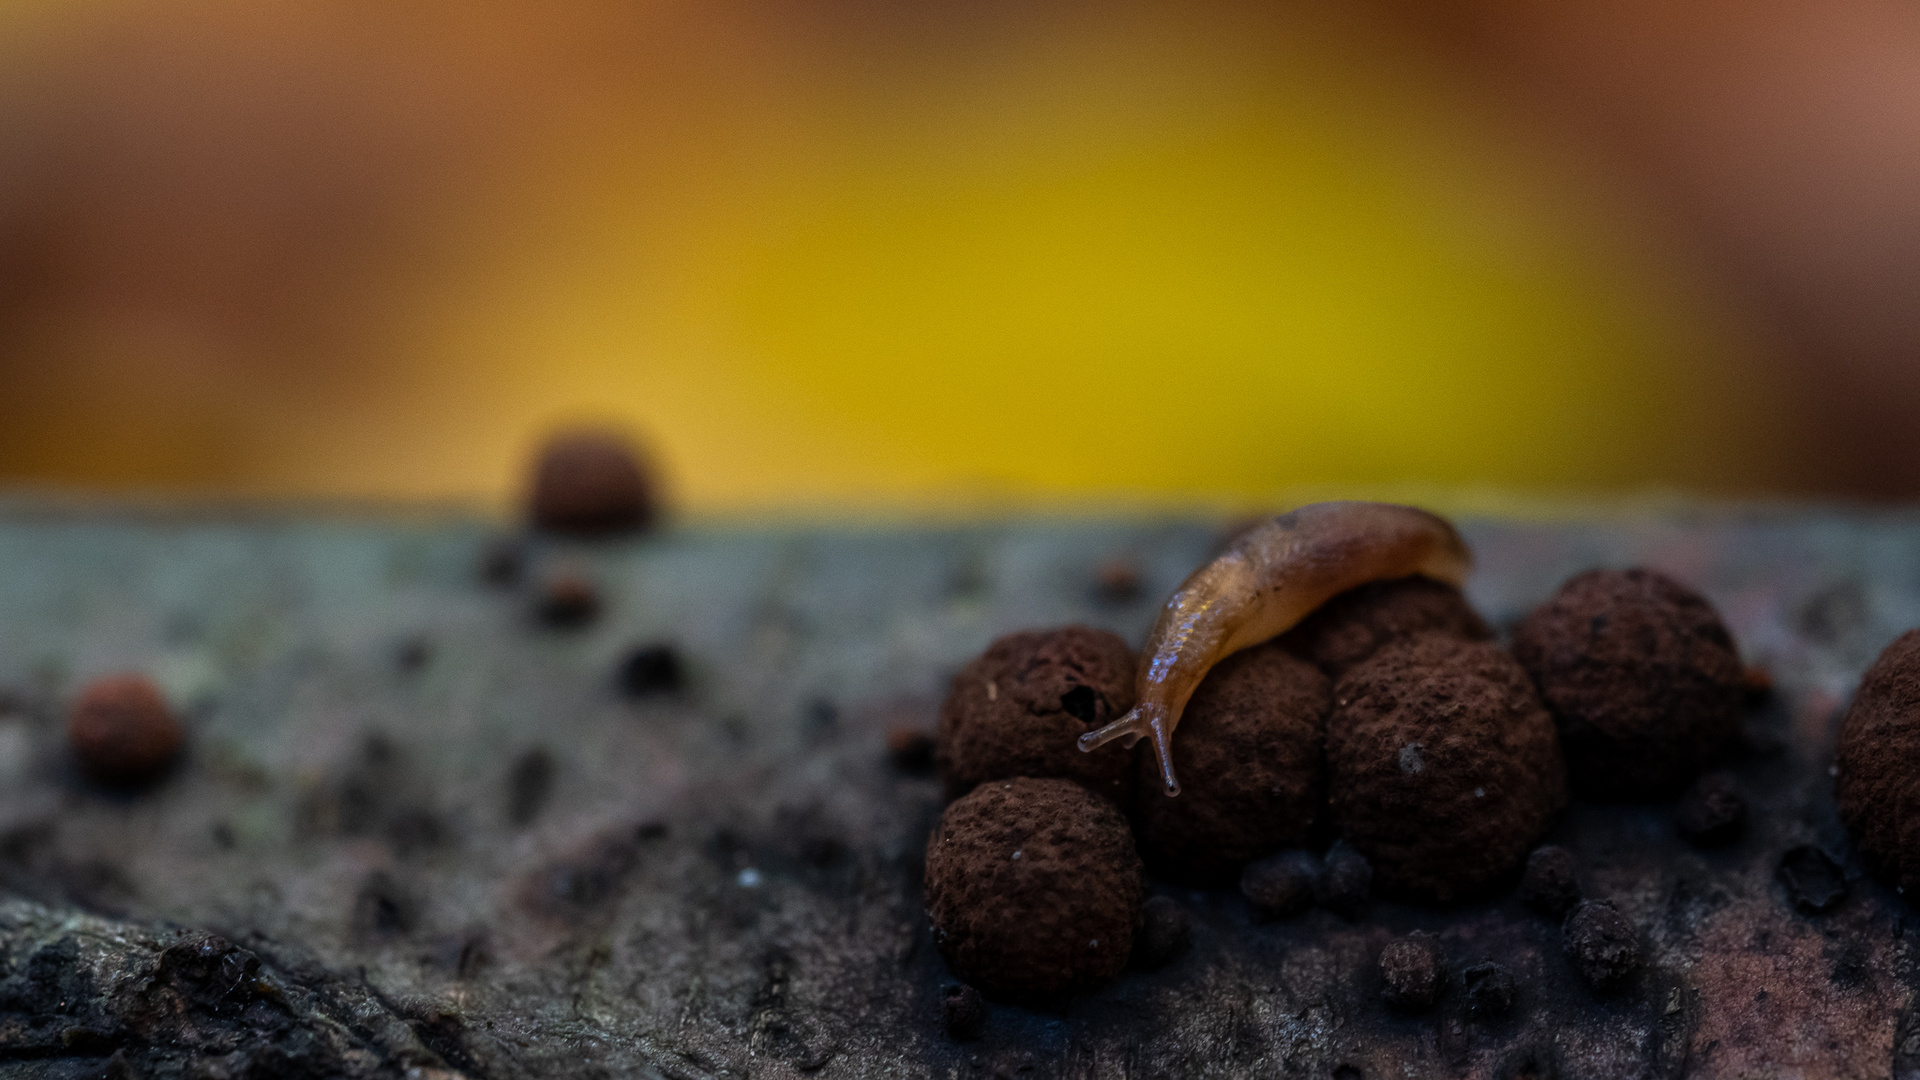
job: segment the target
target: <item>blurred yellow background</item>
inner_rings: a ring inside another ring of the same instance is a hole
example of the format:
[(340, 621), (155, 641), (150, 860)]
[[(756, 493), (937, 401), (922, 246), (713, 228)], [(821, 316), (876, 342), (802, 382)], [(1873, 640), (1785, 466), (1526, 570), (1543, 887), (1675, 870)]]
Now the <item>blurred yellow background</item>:
[(1463, 77), (1458, 55), (1380, 10), (1269, 5), (425, 3), (399, 13), (367, 2), (43, 1), (1, 14), (0, 134), (16, 163), (0, 179), (0, 478), (10, 487), (502, 502), (517, 496), (527, 453), (557, 423), (609, 419), (637, 433), (658, 460), (677, 504), (697, 511), (1257, 502), (1303, 486), (1349, 490), (1435, 485), (1560, 494), (1669, 488), (1737, 496), (1873, 488), (1824, 464), (1792, 377), (1793, 348), (1668, 210), (1497, 84)]

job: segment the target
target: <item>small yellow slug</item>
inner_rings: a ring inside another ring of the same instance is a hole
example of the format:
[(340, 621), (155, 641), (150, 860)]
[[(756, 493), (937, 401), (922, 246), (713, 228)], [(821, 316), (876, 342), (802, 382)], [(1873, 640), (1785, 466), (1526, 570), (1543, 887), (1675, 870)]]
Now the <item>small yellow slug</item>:
[(1471, 554), (1449, 522), (1427, 511), (1391, 504), (1339, 501), (1311, 504), (1259, 524), (1236, 537), (1222, 554), (1190, 575), (1169, 598), (1147, 640), (1137, 683), (1137, 704), (1128, 714), (1077, 740), (1084, 752), (1116, 739), (1151, 737), (1168, 795), (1179, 794), (1169, 743), (1190, 697), (1211, 668), (1228, 655), (1286, 632), (1334, 595), (1368, 582), (1419, 574), (1458, 587), (1471, 569)]

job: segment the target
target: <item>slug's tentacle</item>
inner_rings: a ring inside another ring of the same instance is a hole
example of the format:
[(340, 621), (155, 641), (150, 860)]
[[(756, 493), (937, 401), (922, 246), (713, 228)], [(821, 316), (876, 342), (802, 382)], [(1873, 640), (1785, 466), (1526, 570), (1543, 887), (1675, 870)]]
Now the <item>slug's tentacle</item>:
[(1178, 795), (1180, 788), (1171, 763), (1170, 741), (1173, 725), (1168, 723), (1165, 709), (1154, 705), (1144, 704), (1136, 707), (1120, 718), (1096, 730), (1080, 736), (1077, 746), (1084, 751), (1090, 751), (1117, 739), (1125, 739), (1129, 748), (1142, 738), (1150, 738), (1162, 770), (1164, 784), (1169, 795)]
[(1209, 670), (1225, 656), (1283, 633), (1336, 594), (1367, 582), (1418, 574), (1459, 586), (1472, 566), (1469, 552), (1451, 525), (1434, 514), (1409, 507), (1359, 501), (1311, 504), (1242, 532), (1216, 559), (1192, 573), (1170, 597), (1147, 641), (1136, 685), (1138, 705), (1124, 717), (1079, 738), (1078, 746), (1087, 752), (1115, 739), (1151, 737), (1168, 795), (1178, 795), (1179, 788), (1171, 758), (1171, 737), (1192, 694)]

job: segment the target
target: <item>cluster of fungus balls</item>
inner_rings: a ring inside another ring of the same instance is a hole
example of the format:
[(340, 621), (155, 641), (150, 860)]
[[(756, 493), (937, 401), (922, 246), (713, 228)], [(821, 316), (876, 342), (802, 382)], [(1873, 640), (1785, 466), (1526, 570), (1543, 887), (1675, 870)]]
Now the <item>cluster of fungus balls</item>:
[[(1075, 741), (1134, 706), (1137, 655), (1117, 634), (1078, 625), (1005, 635), (956, 675), (940, 715), (936, 759), (950, 802), (929, 840), (925, 897), (937, 944), (954, 975), (995, 999), (1042, 1004), (1111, 979), (1127, 965), (1138, 935), (1155, 936), (1145, 874), (1188, 886), (1238, 885), (1267, 918), (1319, 904), (1353, 916), (1371, 893), (1441, 905), (1511, 888), (1572, 794), (1605, 801), (1665, 797), (1688, 785), (1736, 730), (1744, 673), (1730, 635), (1702, 597), (1658, 572), (1598, 570), (1576, 576), (1521, 623), (1506, 648), (1454, 587), (1418, 576), (1378, 581), (1339, 594), (1281, 637), (1227, 656), (1199, 684), (1171, 746), (1183, 792), (1164, 796), (1151, 753), (1113, 743), (1083, 754)], [(1528, 902), (1579, 922), (1568, 941), (1617, 916), (1609, 907), (1579, 915), (1569, 869), (1566, 896)], [(1557, 849), (1542, 849), (1526, 889), (1554, 892)], [(1394, 969), (1425, 970), (1396, 952)]]

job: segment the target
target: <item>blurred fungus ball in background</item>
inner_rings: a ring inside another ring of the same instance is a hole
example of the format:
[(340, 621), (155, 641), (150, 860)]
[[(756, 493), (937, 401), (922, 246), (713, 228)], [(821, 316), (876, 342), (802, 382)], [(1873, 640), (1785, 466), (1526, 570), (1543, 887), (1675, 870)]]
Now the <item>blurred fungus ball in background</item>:
[(1447, 5), (872, 4), (424, 3), (41, 0), (0, 10), (0, 476), (7, 485), (303, 497), (512, 501), (524, 456), (572, 416), (607, 416), (647, 437), (680, 505), (695, 511), (1089, 498), (1258, 501), (1299, 485), (1477, 484), (1522, 490), (1903, 495), (1920, 489), (1920, 433), (1902, 421), (1920, 397), (1913, 277), (1920, 161), (1904, 148), (1920, 105), (1920, 25), (1857, 0), (1666, 14), (1623, 0), (1522, 9), (1469, 0)]

